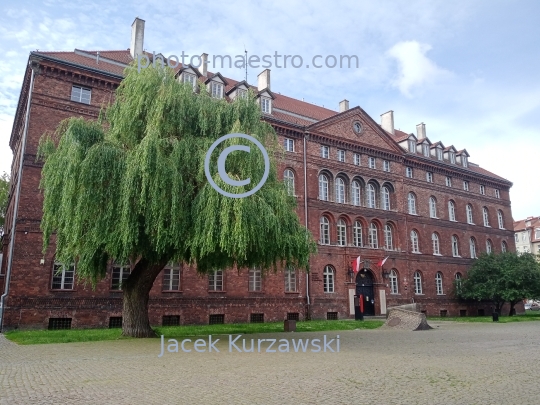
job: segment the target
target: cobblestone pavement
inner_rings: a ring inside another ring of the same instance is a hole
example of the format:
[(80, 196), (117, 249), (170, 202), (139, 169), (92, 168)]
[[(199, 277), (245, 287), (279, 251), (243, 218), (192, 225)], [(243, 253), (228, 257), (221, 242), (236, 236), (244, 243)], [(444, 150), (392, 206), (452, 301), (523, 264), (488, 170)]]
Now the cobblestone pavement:
[(334, 353), (259, 353), (229, 353), (225, 336), (216, 346), (221, 353), (166, 353), (158, 359), (161, 345), (158, 339), (20, 346), (10, 342), (0, 335), (0, 404), (299, 404), (519, 404), (540, 404), (538, 385), (538, 371), (540, 367), (540, 322), (493, 324), (440, 322), (432, 324), (435, 330), (412, 332), (387, 329), (332, 332), (245, 335), (248, 347), (251, 338), (322, 338), (325, 333), (330, 339), (340, 334), (340, 353)]

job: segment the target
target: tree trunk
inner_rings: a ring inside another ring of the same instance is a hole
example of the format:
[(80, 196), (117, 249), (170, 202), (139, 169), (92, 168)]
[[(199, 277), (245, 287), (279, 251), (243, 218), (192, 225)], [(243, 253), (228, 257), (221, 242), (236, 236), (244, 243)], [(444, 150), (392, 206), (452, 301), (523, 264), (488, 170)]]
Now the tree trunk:
[(135, 266), (132, 272), (122, 287), (123, 293), (122, 336), (142, 338), (157, 337), (149, 322), (148, 311), (149, 293), (157, 276), (165, 266), (167, 262), (156, 264), (151, 264), (147, 259), (142, 258)]
[(514, 314), (514, 309), (516, 302), (511, 301), (510, 303), (510, 307), (509, 316), (513, 316)]
[(503, 307), (505, 302), (503, 301), (497, 301), (496, 304), (496, 312), (499, 314), (501, 314), (502, 308)]

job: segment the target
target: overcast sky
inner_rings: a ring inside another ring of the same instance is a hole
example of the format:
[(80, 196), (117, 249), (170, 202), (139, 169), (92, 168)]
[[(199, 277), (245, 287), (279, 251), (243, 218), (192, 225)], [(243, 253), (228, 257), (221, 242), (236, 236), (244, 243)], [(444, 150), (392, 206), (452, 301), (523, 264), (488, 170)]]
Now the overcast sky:
[[(12, 155), (8, 144), (28, 53), (35, 49), (56, 51), (128, 49), (130, 45), (131, 25), (136, 15), (146, 21), (144, 49), (165, 54), (243, 54), (244, 46), (253, 55), (301, 55), (306, 65), (314, 55), (358, 55), (360, 68), (272, 68), (272, 90), (337, 110), (339, 101), (348, 98), (351, 107), (359, 105), (379, 123), (381, 114), (389, 110), (394, 110), (396, 128), (415, 133), (415, 125), (424, 121), (429, 139), (469, 150), (471, 161), (514, 182), (511, 194), (514, 220), (540, 214), (540, 188), (538, 184), (538, 144), (540, 104), (539, 2), (534, 0), (516, 3), (508, 1), (347, 1), (280, 1), (254, 2), (231, 0), (225, 2), (197, 1), (136, 1), (127, 6), (128, 2), (46, 0), (41, 2), (6, 0), (0, 6), (0, 170), (10, 172)], [(218, 69), (230, 77), (243, 79), (244, 71), (233, 69)], [(256, 76), (263, 69), (248, 69), (248, 82), (256, 85)]]

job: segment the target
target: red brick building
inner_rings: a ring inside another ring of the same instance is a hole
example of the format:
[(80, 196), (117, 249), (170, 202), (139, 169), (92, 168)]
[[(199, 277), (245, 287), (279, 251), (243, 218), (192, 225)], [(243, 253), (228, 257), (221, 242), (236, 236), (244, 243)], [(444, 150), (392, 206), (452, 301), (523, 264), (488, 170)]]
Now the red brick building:
[[(189, 66), (176, 68), (179, 80), (205, 83), (213, 96), (232, 101), (250, 87), (258, 94), (264, 119), (274, 127), (285, 150), (285, 160), (280, 169), (298, 201), (298, 215), (319, 242), (317, 255), (311, 258), (311, 272), (291, 271), (261, 276), (257, 270), (230, 270), (203, 277), (193, 269), (182, 265), (167, 268), (155, 282), (150, 301), (150, 319), (153, 324), (266, 321), (292, 319), (350, 318), (354, 316), (353, 298), (356, 293), (364, 295), (366, 314), (385, 315), (387, 306), (417, 301), (428, 315), (473, 315), (491, 310), (489, 303), (474, 304), (460, 302), (453, 297), (454, 281), (466, 273), (472, 257), (483, 251), (515, 250), (509, 189), (512, 183), (468, 161), (468, 151), (427, 139), (425, 124), (418, 124), (416, 135), (394, 130), (393, 111), (382, 114), (380, 125), (359, 107), (349, 108), (346, 99), (340, 103), (338, 112), (288, 97), (271, 90), (269, 69), (260, 73), (257, 87)], [(102, 105), (110, 102), (127, 66), (142, 49), (143, 20), (135, 20), (133, 27), (131, 49), (121, 51), (31, 52), (24, 79), (10, 141), (13, 153), (12, 182), (5, 233), (2, 239), (3, 257), (0, 274), (0, 290), (4, 295), (4, 327), (107, 327), (120, 323), (122, 304), (121, 280), (129, 275), (129, 267), (113, 266), (95, 290), (76, 282), (75, 269), (54, 263), (54, 245), (43, 256), (40, 226), (43, 197), (39, 190), (41, 164), (36, 161), (38, 142), (43, 133), (54, 130), (61, 120), (74, 116), (96, 119)], [(16, 189), (19, 176), (21, 183), (11, 275), (7, 276), (10, 246), (13, 232)], [(360, 255), (362, 262), (358, 276), (352, 272), (351, 264)], [(387, 260), (381, 268), (376, 264), (386, 256)], [(26, 147), (21, 151), (26, 130)], [(18, 171), (22, 159), (22, 174)]]

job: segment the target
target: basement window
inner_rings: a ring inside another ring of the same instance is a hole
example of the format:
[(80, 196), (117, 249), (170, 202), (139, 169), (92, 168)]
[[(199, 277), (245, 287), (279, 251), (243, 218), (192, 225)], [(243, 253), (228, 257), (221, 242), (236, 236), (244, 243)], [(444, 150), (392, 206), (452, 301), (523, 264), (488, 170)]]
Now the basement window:
[(338, 312), (327, 312), (327, 320), (338, 320)]
[(264, 313), (253, 313), (251, 314), (250, 315), (250, 323), (264, 323)]
[(178, 315), (164, 315), (162, 318), (162, 326), (179, 326), (180, 324), (180, 316)]
[(122, 317), (110, 317), (109, 320), (109, 328), (122, 328)]
[(48, 329), (51, 330), (71, 329), (72, 318), (49, 318), (49, 322)]
[(91, 89), (82, 87), (81, 86), (77, 86), (73, 85), (72, 88), (71, 97), (71, 101), (73, 101), (86, 104), (90, 104), (91, 98)]
[(209, 323), (210, 325), (217, 324), (224, 324), (224, 314), (214, 314), (209, 316)]

